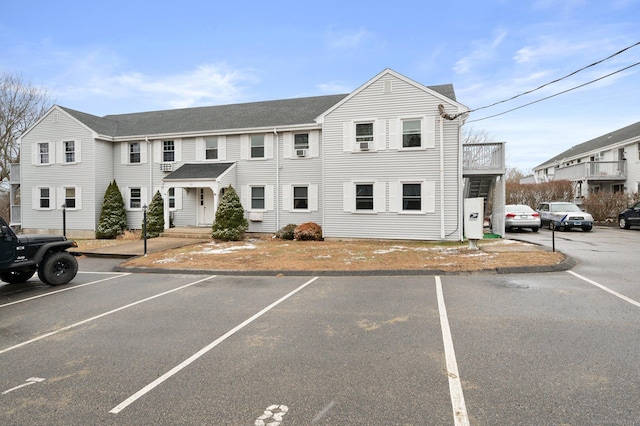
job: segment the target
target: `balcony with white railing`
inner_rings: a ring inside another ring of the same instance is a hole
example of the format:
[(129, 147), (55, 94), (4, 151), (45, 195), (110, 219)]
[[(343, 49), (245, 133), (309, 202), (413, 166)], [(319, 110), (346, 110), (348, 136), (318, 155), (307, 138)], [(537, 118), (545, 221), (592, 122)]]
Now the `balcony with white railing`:
[(626, 163), (625, 159), (620, 161), (592, 161), (580, 163), (560, 168), (556, 168), (553, 177), (554, 181), (562, 180), (577, 181), (623, 181), (627, 179)]
[(506, 173), (505, 158), (505, 142), (495, 142), (491, 143), (477, 143), (463, 144), (463, 173), (465, 176), (480, 175), (501, 175)]

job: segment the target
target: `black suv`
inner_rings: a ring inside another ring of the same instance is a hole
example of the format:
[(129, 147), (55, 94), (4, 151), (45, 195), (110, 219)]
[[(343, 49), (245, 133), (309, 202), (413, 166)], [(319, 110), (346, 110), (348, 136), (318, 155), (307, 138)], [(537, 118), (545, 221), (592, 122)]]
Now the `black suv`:
[(619, 213), (618, 218), (618, 224), (621, 229), (628, 229), (632, 226), (640, 226), (640, 200), (632, 206)]
[(16, 235), (4, 220), (0, 217), (0, 280), (9, 283), (23, 283), (30, 279), (37, 271), (39, 279), (43, 282), (50, 285), (59, 285), (68, 283), (76, 276), (78, 269), (78, 264), (74, 254), (67, 251), (68, 248), (77, 247), (76, 241), (67, 240), (65, 236), (45, 235)]

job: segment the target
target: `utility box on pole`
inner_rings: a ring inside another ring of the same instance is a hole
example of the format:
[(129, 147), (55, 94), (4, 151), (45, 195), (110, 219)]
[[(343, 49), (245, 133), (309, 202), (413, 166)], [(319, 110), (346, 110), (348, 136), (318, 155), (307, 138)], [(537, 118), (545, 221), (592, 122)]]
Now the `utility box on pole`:
[(466, 237), (469, 241), (469, 249), (477, 249), (477, 241), (483, 238), (484, 234), (484, 198), (466, 198), (464, 201), (464, 232)]

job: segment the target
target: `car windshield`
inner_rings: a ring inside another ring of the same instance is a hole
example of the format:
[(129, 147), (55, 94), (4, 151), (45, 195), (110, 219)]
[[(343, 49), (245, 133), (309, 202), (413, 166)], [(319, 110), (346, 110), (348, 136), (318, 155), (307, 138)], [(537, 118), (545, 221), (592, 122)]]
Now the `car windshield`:
[(582, 212), (582, 210), (576, 205), (572, 203), (555, 203), (550, 205), (550, 210), (553, 212)]

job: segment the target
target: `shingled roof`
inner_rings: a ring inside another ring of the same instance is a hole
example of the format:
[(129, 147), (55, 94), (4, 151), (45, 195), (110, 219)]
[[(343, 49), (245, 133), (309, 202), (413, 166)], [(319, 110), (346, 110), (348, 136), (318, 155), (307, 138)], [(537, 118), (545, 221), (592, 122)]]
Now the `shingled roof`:
[[(111, 115), (100, 117), (60, 106), (66, 112), (102, 136), (118, 137), (139, 136), (198, 132), (211, 132), (240, 129), (272, 127), (315, 123), (315, 119), (347, 96), (347, 94), (321, 96), (214, 106)], [(452, 84), (445, 85), (429, 86), (429, 88), (451, 99), (456, 100)]]
[(598, 151), (610, 146), (630, 139), (636, 137), (640, 138), (640, 122), (638, 122), (598, 137), (577, 145), (559, 154), (534, 168), (535, 169), (545, 168), (563, 160), (575, 158), (593, 151)]

